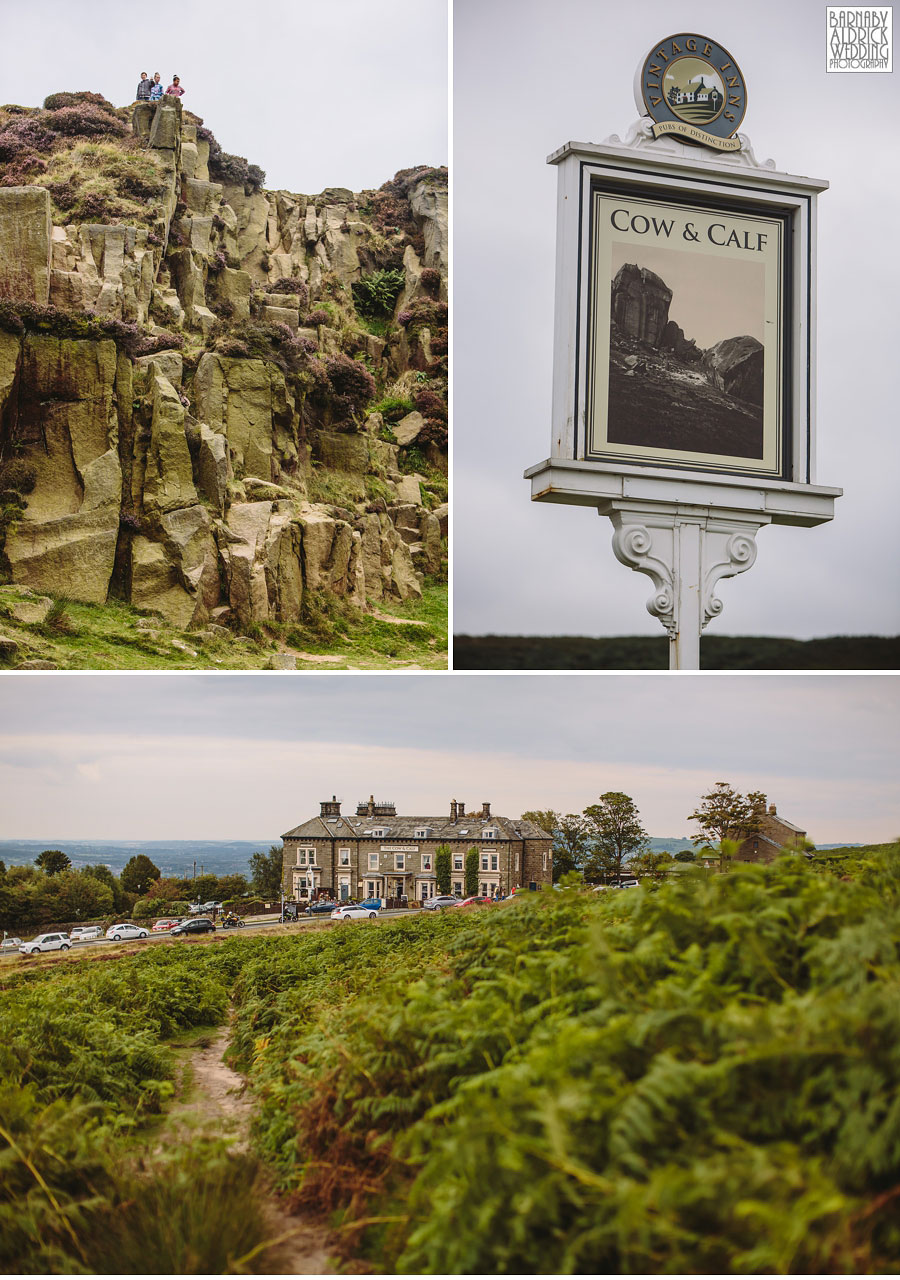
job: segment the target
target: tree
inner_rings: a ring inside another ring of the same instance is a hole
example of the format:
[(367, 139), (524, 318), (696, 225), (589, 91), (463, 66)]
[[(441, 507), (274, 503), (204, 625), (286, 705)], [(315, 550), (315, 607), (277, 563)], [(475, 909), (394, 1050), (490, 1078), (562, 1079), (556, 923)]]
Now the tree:
[(249, 890), (249, 885), (246, 877), (238, 872), (218, 877), (218, 886), (216, 892), (216, 896), (221, 899), (235, 899), (246, 895)]
[(628, 870), (637, 877), (646, 877), (655, 880), (662, 880), (667, 875), (668, 869), (674, 860), (671, 854), (665, 851), (656, 853), (648, 851), (631, 859)]
[(35, 860), (35, 864), (41, 868), (48, 876), (56, 875), (71, 868), (71, 862), (67, 855), (61, 850), (44, 850)]
[(710, 792), (701, 797), (700, 805), (687, 819), (699, 824), (699, 834), (692, 838), (696, 845), (730, 840), (739, 842), (760, 831), (766, 807), (766, 796), (759, 792), (749, 792), (745, 797), (726, 782), (717, 782)]
[(109, 887), (113, 896), (113, 911), (123, 910), (127, 905), (125, 894), (120, 881), (114, 874), (110, 868), (104, 864), (89, 864), (82, 868), (82, 874), (92, 877)]
[(254, 890), (263, 898), (271, 898), (280, 897), (283, 879), (283, 848), (279, 846), (270, 846), (268, 853), (256, 852), (250, 856), (251, 883)]
[(675, 853), (674, 857), (676, 861), (690, 863), (695, 860), (695, 851), (691, 850), (681, 850)]
[(120, 883), (125, 891), (133, 894), (144, 895), (152, 882), (160, 877), (160, 870), (145, 854), (134, 855), (125, 865), (120, 875)]
[(469, 897), (477, 895), (479, 886), (479, 850), (474, 847), (467, 852), (465, 860), (465, 895)]
[(553, 881), (558, 882), (561, 877), (571, 871), (580, 870), (589, 851), (589, 828), (585, 818), (579, 814), (562, 814), (552, 810), (542, 811), (523, 812), (522, 818), (533, 823), (553, 836), (552, 859)]
[(639, 812), (633, 800), (624, 793), (612, 792), (601, 795), (598, 803), (583, 810), (592, 849), (584, 868), (585, 880), (594, 883), (621, 875), (623, 860), (642, 851), (648, 837), (639, 820)]
[(451, 877), (452, 859), (450, 846), (446, 844), (441, 844), (435, 850), (435, 875), (437, 887), (440, 894), (449, 895), (451, 891)]

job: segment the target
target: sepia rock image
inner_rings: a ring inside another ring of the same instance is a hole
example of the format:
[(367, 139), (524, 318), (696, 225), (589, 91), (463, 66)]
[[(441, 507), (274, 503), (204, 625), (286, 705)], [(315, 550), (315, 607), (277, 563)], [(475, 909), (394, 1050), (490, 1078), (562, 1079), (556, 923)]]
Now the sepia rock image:
[(660, 276), (635, 262), (621, 265), (612, 282), (609, 361), (608, 442), (750, 458), (763, 458), (764, 347), (756, 338), (746, 334), (724, 338), (705, 349), (686, 336), (680, 326), (668, 317), (674, 293)]

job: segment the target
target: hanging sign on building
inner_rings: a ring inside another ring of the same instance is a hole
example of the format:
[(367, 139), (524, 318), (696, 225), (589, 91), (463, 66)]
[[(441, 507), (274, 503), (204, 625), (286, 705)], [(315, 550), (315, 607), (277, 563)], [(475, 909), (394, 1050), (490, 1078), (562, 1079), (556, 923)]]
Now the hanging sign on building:
[(654, 137), (671, 134), (685, 140), (723, 151), (738, 151), (742, 143), (735, 135), (746, 113), (746, 89), (743, 76), (736, 62), (722, 46), (704, 36), (682, 32), (655, 45), (639, 69), (636, 89), (647, 113), (654, 122), (652, 132)]

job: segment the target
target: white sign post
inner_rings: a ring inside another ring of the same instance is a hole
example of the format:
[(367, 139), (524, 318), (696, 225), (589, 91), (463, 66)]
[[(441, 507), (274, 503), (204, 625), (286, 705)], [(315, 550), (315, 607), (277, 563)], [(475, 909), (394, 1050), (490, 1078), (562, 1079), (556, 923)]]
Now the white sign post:
[(670, 668), (698, 669), (702, 629), (723, 610), (715, 585), (753, 567), (758, 529), (770, 524), (812, 526), (831, 520), (840, 490), (815, 485), (815, 277), (816, 201), (827, 182), (777, 171), (772, 161), (759, 165), (744, 134), (739, 149), (719, 154), (668, 135), (654, 136), (651, 118), (644, 115), (621, 141), (615, 134), (602, 144), (567, 143), (547, 159), (558, 168), (558, 199), (552, 456), (526, 470), (534, 501), (592, 506), (613, 522), (613, 552), (622, 564), (653, 579), (654, 593), (646, 605), (670, 636)]

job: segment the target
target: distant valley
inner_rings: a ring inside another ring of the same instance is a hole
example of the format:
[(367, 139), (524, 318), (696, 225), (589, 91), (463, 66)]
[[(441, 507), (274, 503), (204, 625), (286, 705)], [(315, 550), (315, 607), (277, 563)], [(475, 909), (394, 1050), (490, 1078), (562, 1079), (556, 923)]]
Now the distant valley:
[(195, 861), (198, 875), (202, 864), (203, 872), (218, 875), (247, 873), (250, 856), (257, 851), (266, 852), (271, 845), (281, 842), (277, 837), (268, 837), (257, 842), (241, 841), (201, 841), (81, 840), (48, 839), (40, 840), (0, 840), (0, 858), (7, 866), (29, 864), (45, 849), (61, 849), (70, 859), (75, 870), (89, 864), (103, 863), (117, 875), (131, 857), (143, 852), (157, 865), (164, 876), (192, 876)]

